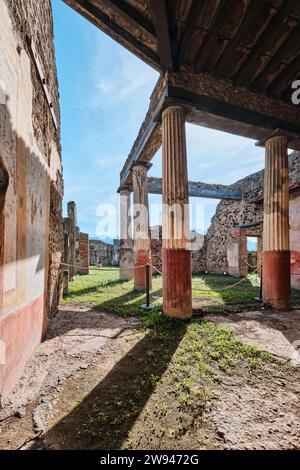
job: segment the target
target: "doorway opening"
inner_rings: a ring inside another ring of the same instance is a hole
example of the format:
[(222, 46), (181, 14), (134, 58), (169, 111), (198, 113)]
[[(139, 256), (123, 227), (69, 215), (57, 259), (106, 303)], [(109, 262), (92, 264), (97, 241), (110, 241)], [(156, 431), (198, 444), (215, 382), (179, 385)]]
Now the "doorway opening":
[(259, 236), (247, 236), (247, 254), (248, 272), (260, 272), (261, 259), (262, 253), (262, 238)]

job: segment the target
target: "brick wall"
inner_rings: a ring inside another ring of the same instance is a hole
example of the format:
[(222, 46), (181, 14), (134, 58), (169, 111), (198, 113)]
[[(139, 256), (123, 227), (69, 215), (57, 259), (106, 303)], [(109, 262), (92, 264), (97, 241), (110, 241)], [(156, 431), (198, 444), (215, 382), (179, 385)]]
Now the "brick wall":
[(90, 240), (90, 262), (92, 266), (97, 266), (98, 264), (105, 265), (112, 265), (113, 263), (114, 251), (114, 246), (111, 244), (106, 243), (101, 241), (102, 240)]
[(89, 235), (85, 233), (80, 232), (79, 237), (79, 251), (80, 263), (80, 267), (78, 271), (78, 274), (85, 275), (89, 274)]

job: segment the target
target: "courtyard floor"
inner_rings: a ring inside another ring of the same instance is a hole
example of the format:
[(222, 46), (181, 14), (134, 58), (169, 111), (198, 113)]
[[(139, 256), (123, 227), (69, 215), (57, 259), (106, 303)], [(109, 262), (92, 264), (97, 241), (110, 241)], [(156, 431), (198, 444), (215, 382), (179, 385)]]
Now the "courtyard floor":
[[(132, 282), (118, 282), (118, 272), (110, 270), (101, 272), (93, 270), (89, 276), (76, 277), (57, 315), (51, 322), (47, 338), (30, 361), (10, 401), (0, 411), (0, 449), (7, 449), (295, 449), (300, 449), (300, 379), (299, 358), (295, 347), (300, 344), (300, 309), (282, 313), (259, 309), (259, 304), (254, 299), (259, 293), (259, 280), (252, 274), (244, 282), (224, 291), (219, 289), (235, 284), (237, 280), (226, 276), (193, 276), (193, 290), (195, 317), (189, 322), (179, 322), (160, 316), (161, 292), (161, 278), (157, 277), (153, 280), (152, 300), (157, 306), (152, 312), (141, 313), (140, 305), (145, 301), (144, 296), (132, 291)], [(300, 304), (299, 294), (293, 292), (293, 305)]]

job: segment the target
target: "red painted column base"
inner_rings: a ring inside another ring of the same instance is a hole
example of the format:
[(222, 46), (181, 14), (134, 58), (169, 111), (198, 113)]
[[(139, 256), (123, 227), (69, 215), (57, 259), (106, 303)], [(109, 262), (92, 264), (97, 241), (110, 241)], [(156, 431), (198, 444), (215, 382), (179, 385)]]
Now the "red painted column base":
[(162, 255), (163, 267), (163, 312), (165, 316), (181, 319), (188, 319), (192, 317), (192, 277), (191, 252), (183, 249), (163, 249)]
[(264, 303), (271, 306), (275, 309), (280, 310), (288, 309), (290, 304), (291, 291), (290, 268), (290, 251), (267, 251), (263, 253), (263, 295)]
[[(152, 263), (151, 262), (151, 258), (150, 260), (149, 252), (144, 250), (138, 250), (136, 253), (135, 259), (134, 280), (134, 286), (135, 290), (140, 291), (146, 291), (146, 268), (144, 265)], [(150, 289), (152, 286), (152, 277), (151, 268), (150, 271)], [(143, 266), (141, 268), (137, 267), (139, 266)]]

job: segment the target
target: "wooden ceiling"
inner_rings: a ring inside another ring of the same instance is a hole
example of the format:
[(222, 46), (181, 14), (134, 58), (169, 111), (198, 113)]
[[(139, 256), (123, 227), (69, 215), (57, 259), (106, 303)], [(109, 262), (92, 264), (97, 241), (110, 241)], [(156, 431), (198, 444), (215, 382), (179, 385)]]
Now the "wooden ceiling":
[(290, 99), (292, 81), (300, 78), (300, 0), (121, 0), (63, 0), (69, 5), (136, 55), (160, 72), (179, 71), (184, 67), (196, 73), (206, 72), (217, 78), (228, 79), (238, 86), (244, 85), (255, 91), (260, 91), (269, 96), (286, 100)]

